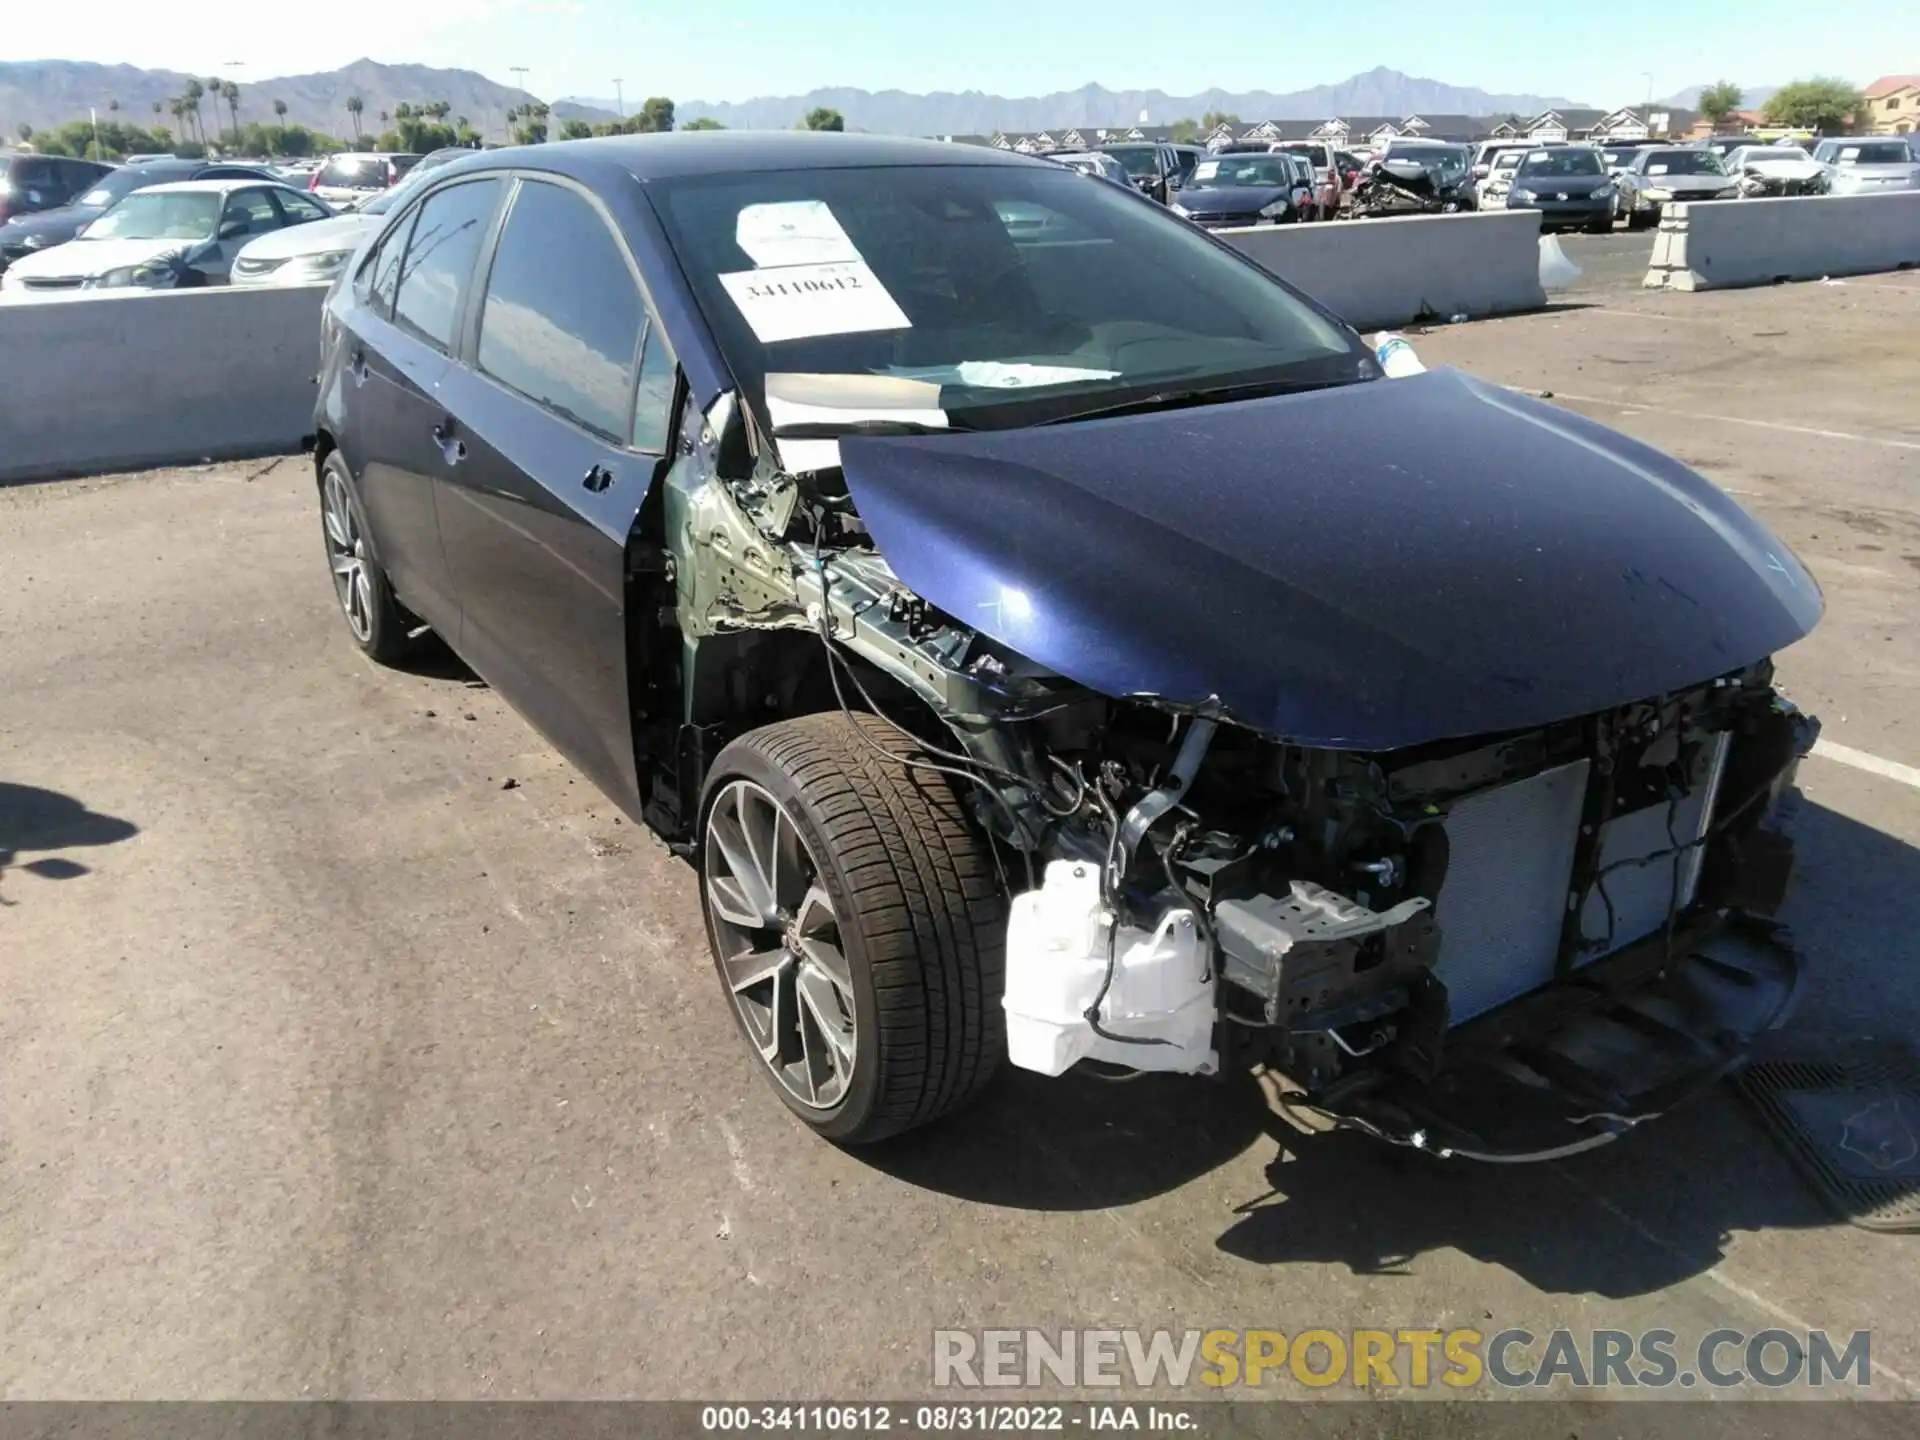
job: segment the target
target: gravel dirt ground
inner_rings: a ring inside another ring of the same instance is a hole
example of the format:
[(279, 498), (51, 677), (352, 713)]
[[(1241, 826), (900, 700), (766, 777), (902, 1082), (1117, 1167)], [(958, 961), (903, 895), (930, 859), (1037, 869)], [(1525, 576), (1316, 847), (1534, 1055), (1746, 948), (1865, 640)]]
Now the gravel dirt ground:
[[(816, 1142), (786, 1116), (738, 1040), (708, 962), (691, 872), (630, 824), (444, 652), (396, 673), (363, 662), (334, 613), (307, 462), (297, 458), (0, 489), (0, 1292), (0, 1398), (924, 1396), (935, 1327), (1194, 1326), (1503, 1328), (1872, 1329), (1875, 1395), (1920, 1392), (1920, 1241), (1837, 1225), (1726, 1088), (1608, 1149), (1545, 1168), (1444, 1167), (1342, 1135), (1301, 1139), (1271, 1118), (1253, 1085), (1150, 1080), (1123, 1087), (1006, 1074), (981, 1105), (942, 1127), (857, 1155)], [(1827, 591), (1826, 623), (1781, 661), (1784, 683), (1849, 750), (1920, 767), (1920, 275), (1679, 297), (1589, 288), (1549, 313), (1416, 335), (1421, 356), (1553, 397), (1679, 454), (1752, 504), (1808, 562)], [(1842, 1051), (1865, 1035), (1920, 1036), (1920, 788), (1820, 756), (1803, 766), (1802, 877), (1792, 913), (1813, 977), (1795, 1028)]]

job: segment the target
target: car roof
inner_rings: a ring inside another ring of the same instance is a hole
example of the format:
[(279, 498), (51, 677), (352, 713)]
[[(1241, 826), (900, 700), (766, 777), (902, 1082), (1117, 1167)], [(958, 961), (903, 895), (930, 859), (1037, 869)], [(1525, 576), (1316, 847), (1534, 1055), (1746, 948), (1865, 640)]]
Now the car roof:
[(1033, 165), (1030, 158), (981, 146), (900, 137), (824, 132), (698, 131), (594, 138), (476, 152), (472, 159), (456, 161), (435, 171), (436, 182), (472, 170), (510, 168), (539, 169), (588, 181), (615, 166), (642, 182), (686, 176), (778, 170), (944, 165)]
[(420, 152), (388, 151), (353, 152), (344, 151), (320, 158), (325, 161), (372, 159), (417, 158)]
[(136, 193), (142, 194), (193, 193), (221, 193), (235, 189), (265, 186), (287, 189), (293, 188), (264, 177), (231, 177), (225, 178), (190, 180), (172, 182), (146, 187)]

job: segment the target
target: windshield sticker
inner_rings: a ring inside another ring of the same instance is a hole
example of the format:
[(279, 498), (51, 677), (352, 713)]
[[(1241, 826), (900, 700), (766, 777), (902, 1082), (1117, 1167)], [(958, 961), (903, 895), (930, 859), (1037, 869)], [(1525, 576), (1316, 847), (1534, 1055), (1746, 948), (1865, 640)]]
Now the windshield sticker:
[(786, 265), (781, 267), (719, 274), (719, 280), (760, 342), (766, 343), (841, 334), (909, 329), (912, 324), (864, 260), (839, 263)]
[(1861, 153), (1859, 147), (1845, 147), (1840, 152), (1839, 157), (1841, 161), (1857, 160)]
[(863, 258), (825, 201), (808, 200), (748, 205), (740, 211), (736, 224), (736, 242), (757, 267), (768, 268), (794, 265), (858, 262)]
[(1668, 173), (1669, 169), (1668, 165), (1664, 164), (1652, 164), (1648, 166), (1648, 174), (1659, 175)]
[(1193, 176), (1197, 180), (1211, 179), (1218, 175), (1221, 167), (1219, 161), (1208, 161), (1197, 165)]

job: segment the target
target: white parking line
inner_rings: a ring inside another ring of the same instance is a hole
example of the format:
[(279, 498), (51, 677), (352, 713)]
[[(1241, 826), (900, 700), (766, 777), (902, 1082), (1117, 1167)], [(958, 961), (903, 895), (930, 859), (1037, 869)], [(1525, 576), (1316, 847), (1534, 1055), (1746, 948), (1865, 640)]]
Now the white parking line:
[(1920, 442), (1745, 418), (1670, 408), (1614, 398), (1589, 396), (1556, 391), (1552, 399), (1608, 406), (1613, 408), (1665, 415), (1702, 421), (1733, 424), (1823, 438), (1878, 445), (1890, 448), (1920, 452)]
[(1920, 768), (1889, 760), (1821, 738), (1816, 742), (1811, 753), (1816, 757), (1831, 760), (1920, 790)]

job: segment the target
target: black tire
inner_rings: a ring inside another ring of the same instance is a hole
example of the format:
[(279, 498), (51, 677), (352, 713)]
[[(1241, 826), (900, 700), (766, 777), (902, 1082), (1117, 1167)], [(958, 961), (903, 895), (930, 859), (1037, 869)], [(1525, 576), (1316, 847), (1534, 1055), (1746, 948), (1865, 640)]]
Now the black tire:
[(1629, 212), (1628, 217), (1628, 230), (1637, 232), (1646, 230), (1658, 222), (1658, 212), (1653, 210), (1644, 210), (1636, 209)]
[(737, 738), (716, 757), (703, 790), (698, 860), (711, 951), (743, 1037), (754, 1043), (726, 982), (714, 909), (708, 900), (710, 862), (707, 829), (717, 799), (734, 780), (749, 780), (777, 800), (797, 830), (834, 908), (853, 985), (857, 1048), (844, 1096), (829, 1110), (803, 1104), (756, 1054), (757, 1066), (789, 1109), (820, 1136), (841, 1144), (868, 1144), (926, 1124), (963, 1107), (986, 1087), (1006, 1050), (1002, 1003), (1007, 906), (988, 842), (974, 827), (947, 777), (901, 763), (916, 750), (901, 733), (874, 716), (830, 712), (772, 724)]
[[(410, 632), (416, 624), (398, 603), (383, 569), (374, 556), (370, 539), (361, 548), (359, 559), (365, 570), (367, 587), (363, 601), (366, 618), (366, 634), (361, 633), (336, 581), (336, 590), (351, 639), (362, 652), (377, 663), (394, 665), (412, 650)], [(356, 538), (371, 536), (365, 511), (357, 491), (357, 484), (342, 454), (334, 449), (323, 460), (318, 481), (322, 506), (322, 539), (331, 570), (338, 548), (328, 526), (327, 501), (329, 486), (337, 480), (351, 515)]]
[(1585, 228), (1587, 233), (1597, 235), (1607, 235), (1612, 233), (1613, 223), (1611, 216), (1604, 219), (1591, 221)]

